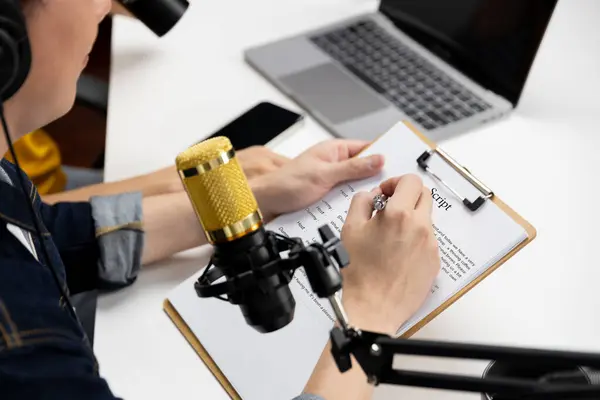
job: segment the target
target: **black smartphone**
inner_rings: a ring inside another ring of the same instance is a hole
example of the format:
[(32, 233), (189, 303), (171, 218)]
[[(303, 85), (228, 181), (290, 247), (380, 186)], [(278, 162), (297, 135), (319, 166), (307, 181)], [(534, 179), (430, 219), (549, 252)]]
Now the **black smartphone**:
[(209, 137), (224, 136), (229, 138), (235, 150), (240, 150), (255, 145), (262, 145), (273, 144), (274, 139), (283, 139), (286, 135), (291, 133), (293, 129), (299, 126), (304, 119), (303, 115), (291, 111), (268, 102), (261, 102), (244, 113), (240, 116), (223, 127)]

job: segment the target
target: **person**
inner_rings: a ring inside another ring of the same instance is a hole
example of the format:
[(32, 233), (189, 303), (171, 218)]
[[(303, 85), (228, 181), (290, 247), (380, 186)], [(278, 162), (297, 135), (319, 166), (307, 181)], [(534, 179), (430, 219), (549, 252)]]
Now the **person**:
[[(115, 398), (101, 374), (88, 340), (64, 297), (93, 287), (122, 287), (132, 284), (143, 266), (181, 251), (205, 244), (206, 240), (185, 191), (142, 197), (139, 192), (93, 197), (88, 201), (44, 204), (30, 180), (25, 180), (25, 194), (19, 186), (21, 172), (9, 161), (3, 159), (0, 163), (0, 380), (0, 394), (3, 399), (22, 398), (82, 398), (107, 400)], [(342, 232), (342, 240), (350, 255), (350, 264), (345, 270), (343, 303), (353, 324), (365, 329), (391, 333), (423, 303), (439, 270), (440, 261), (431, 222), (432, 199), (418, 176), (408, 175), (387, 180), (368, 193), (354, 195)], [(67, 112), (73, 103), (76, 82), (95, 36), (98, 23), (110, 9), (110, 0), (17, 0), (23, 7), (33, 54), (31, 70), (23, 86), (3, 104), (12, 139), (17, 139)], [(376, 176), (385, 164), (382, 156), (354, 157), (369, 143), (339, 139), (322, 142), (275, 170), (255, 177), (249, 181), (265, 220), (269, 221), (281, 214), (304, 208), (322, 197), (340, 182)], [(373, 391), (358, 367), (344, 374), (339, 373), (326, 349), (299, 399), (368, 399)], [(390, 197), (386, 209), (373, 216), (372, 198), (380, 192)], [(41, 238), (35, 235), (33, 216), (29, 212), (28, 201), (43, 221)], [(0, 155), (8, 149), (4, 135), (0, 135)]]
[[(52, 204), (62, 201), (86, 201), (93, 196), (110, 195), (130, 191), (140, 191), (143, 196), (149, 196), (183, 190), (178, 176), (174, 166), (168, 167), (130, 178), (104, 184), (102, 171), (93, 169), (68, 166), (63, 166), (60, 148), (54, 139), (44, 129), (40, 128), (25, 135), (14, 143), (14, 149), (20, 162), (20, 166), (34, 183), (38, 191), (42, 195), (45, 202)], [(238, 156), (246, 176), (250, 178), (256, 175), (268, 172), (279, 167), (289, 159), (271, 151), (263, 146), (253, 146), (239, 151)], [(110, 14), (127, 16), (134, 18), (119, 2), (113, 0)], [(10, 153), (6, 153), (5, 158), (10, 161), (14, 161)]]

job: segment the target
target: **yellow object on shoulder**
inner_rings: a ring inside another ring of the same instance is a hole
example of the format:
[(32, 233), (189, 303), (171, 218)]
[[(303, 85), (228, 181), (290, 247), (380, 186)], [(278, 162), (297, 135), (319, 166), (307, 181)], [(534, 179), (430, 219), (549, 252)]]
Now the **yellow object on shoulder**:
[[(14, 148), (21, 167), (26, 173), (36, 186), (38, 191), (41, 195), (54, 193), (63, 191), (66, 185), (66, 176), (61, 166), (61, 157), (59, 148), (57, 144), (47, 133), (42, 130), (37, 130), (24, 136), (14, 143)], [(14, 162), (10, 153), (8, 151), (4, 157), (10, 162)]]

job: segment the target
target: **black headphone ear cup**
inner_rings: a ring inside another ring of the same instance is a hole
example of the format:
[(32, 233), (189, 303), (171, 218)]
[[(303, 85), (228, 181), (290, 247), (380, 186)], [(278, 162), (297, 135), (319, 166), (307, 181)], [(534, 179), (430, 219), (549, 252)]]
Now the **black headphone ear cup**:
[(0, 101), (4, 102), (16, 93), (24, 83), (30, 70), (32, 55), (27, 33), (25, 19), (18, 0), (0, 0)]

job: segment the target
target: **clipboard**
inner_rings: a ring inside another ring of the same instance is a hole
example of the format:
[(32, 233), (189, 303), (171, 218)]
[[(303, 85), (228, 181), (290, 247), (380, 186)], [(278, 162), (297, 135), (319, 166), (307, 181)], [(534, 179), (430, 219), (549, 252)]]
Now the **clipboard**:
[(189, 327), (168, 299), (165, 299), (163, 303), (163, 309), (188, 342), (196, 352), (217, 380), (228, 394), (233, 400), (242, 400), (241, 396), (240, 396), (231, 384), (228, 379), (220, 369), (203, 346), (197, 337), (193, 333)]
[[(472, 201), (462, 196), (446, 183), (435, 176), (435, 171), (426, 171), (433, 177), (460, 198), (464, 205), (472, 211), (476, 213), (478, 208), (486, 201), (491, 201), (508, 216), (525, 230), (527, 237), (520, 243), (497, 262), (455, 294), (402, 335), (401, 338), (409, 338), (459, 299), (527, 245), (537, 237), (537, 230), (527, 221), (496, 196), (491, 189), (490, 189), (478, 179), (466, 168), (459, 164), (433, 142), (419, 131), (409, 122), (403, 121), (406, 126), (430, 148), (429, 154), (436, 152), (459, 173), (482, 193), (480, 197)], [(421, 158), (426, 158), (422, 155), (417, 159), (417, 163), (422, 162)], [(420, 165), (421, 168), (425, 170), (426, 164)]]
[[(432, 141), (419, 131), (409, 121), (402, 121), (416, 136), (428, 146), (429, 150), (419, 156), (416, 160), (419, 167), (444, 186), (460, 199), (464, 206), (474, 213), (487, 201), (491, 201), (500, 209), (524, 229), (526, 233), (526, 238), (497, 262), (434, 310), (399, 337), (404, 338), (409, 338), (431, 321), (508, 260), (515, 255), (535, 238), (537, 234), (536, 229), (527, 221), (497, 197), (493, 191), (477, 178), (466, 168), (458, 163)], [(243, 400), (212, 358), (168, 299), (164, 300), (163, 309), (183, 335), (231, 398), (235, 400)], [(463, 196), (450, 185), (438, 176), (435, 171), (430, 169), (427, 161), (435, 152), (466, 180), (482, 194), (475, 199), (469, 199)]]

